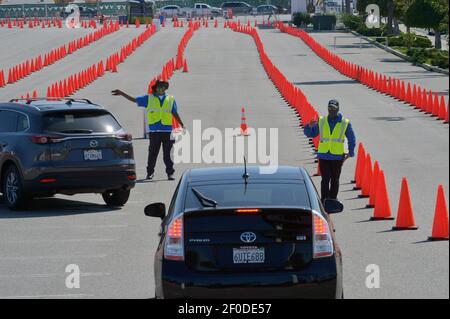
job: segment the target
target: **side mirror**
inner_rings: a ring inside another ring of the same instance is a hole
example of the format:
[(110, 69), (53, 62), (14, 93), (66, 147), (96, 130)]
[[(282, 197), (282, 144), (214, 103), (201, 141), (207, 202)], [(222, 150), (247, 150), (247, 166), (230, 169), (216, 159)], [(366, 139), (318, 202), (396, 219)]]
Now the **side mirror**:
[(332, 199), (325, 199), (324, 204), (325, 211), (329, 214), (340, 213), (344, 210), (344, 205), (340, 202), (338, 200)]
[(166, 208), (164, 203), (154, 203), (145, 207), (145, 208), (144, 212), (146, 216), (153, 217), (157, 217), (163, 220), (166, 214)]

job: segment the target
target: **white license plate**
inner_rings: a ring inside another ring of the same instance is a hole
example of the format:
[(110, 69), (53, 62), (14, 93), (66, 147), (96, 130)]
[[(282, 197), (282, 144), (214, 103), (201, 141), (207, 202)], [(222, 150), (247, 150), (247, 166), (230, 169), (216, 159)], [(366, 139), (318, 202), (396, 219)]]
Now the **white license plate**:
[(243, 264), (260, 263), (264, 263), (265, 261), (265, 249), (263, 248), (253, 248), (245, 249), (239, 248), (234, 248), (233, 251), (233, 263), (236, 264)]
[(91, 161), (103, 160), (102, 159), (102, 151), (100, 150), (85, 150), (84, 153), (84, 160)]

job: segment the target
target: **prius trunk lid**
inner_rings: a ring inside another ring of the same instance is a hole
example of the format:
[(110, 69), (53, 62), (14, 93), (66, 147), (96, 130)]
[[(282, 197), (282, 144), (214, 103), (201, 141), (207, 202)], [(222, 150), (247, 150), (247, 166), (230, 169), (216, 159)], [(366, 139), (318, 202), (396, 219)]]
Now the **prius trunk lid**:
[(309, 209), (289, 208), (264, 208), (260, 209), (213, 209), (185, 212), (184, 219), (186, 265), (192, 269), (198, 271), (211, 272), (244, 270), (249, 271), (298, 270), (307, 266), (313, 260), (313, 221), (312, 213)]

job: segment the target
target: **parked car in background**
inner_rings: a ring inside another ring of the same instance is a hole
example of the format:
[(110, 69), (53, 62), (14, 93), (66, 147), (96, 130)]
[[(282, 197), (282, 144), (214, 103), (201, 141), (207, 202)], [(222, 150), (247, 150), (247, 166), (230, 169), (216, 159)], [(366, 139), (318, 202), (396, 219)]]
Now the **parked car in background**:
[(260, 14), (278, 14), (279, 12), (277, 7), (273, 5), (269, 5), (265, 4), (267, 5), (261, 5), (257, 7), (257, 13)]
[(248, 3), (235, 1), (229, 1), (231, 2), (226, 2), (221, 5), (221, 8), (224, 12), (231, 8), (233, 15), (244, 15), (253, 14), (254, 8), (250, 5)]
[(221, 8), (213, 7), (207, 4), (203, 3), (195, 3), (193, 8), (184, 8), (183, 11), (183, 15), (185, 15), (191, 17), (215, 17), (222, 16), (222, 10)]
[(159, 13), (165, 16), (166, 17), (172, 18), (173, 17), (181, 17), (183, 12), (180, 6), (174, 5), (168, 5), (159, 9)]

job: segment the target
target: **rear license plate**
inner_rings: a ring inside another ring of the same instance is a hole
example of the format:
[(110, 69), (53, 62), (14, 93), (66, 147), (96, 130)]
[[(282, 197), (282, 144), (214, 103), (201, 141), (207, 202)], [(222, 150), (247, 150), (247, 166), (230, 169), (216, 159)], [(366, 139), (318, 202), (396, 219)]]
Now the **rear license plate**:
[(246, 249), (238, 248), (233, 248), (233, 263), (236, 264), (249, 264), (264, 263), (265, 261), (265, 249), (263, 248), (250, 248)]
[(93, 161), (102, 160), (102, 151), (100, 150), (85, 150), (84, 153), (84, 160), (89, 161)]

